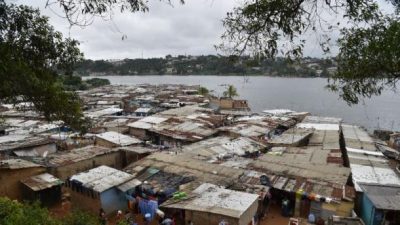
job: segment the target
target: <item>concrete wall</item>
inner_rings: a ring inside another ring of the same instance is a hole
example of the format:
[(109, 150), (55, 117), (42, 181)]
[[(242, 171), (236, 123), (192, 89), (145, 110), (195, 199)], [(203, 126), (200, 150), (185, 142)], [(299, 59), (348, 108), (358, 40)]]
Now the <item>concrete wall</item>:
[(151, 153), (138, 154), (134, 152), (128, 151), (120, 150), (123, 155), (123, 157), (125, 160), (124, 164), (125, 163), (124, 167), (143, 158), (149, 155)]
[(0, 169), (0, 196), (4, 196), (9, 197), (9, 198), (15, 200), (13, 199), (21, 200), (23, 199), (22, 190), (23, 186), (20, 180), (36, 175), (38, 175), (45, 172), (45, 168), (39, 167), (35, 167), (33, 168), (15, 169), (9, 170), (11, 169)]
[(112, 131), (120, 133), (125, 134), (129, 133), (129, 128), (126, 126), (122, 126), (118, 127), (107, 127), (106, 130), (108, 131)]
[(72, 208), (78, 208), (89, 212), (95, 214), (93, 215), (98, 215), (99, 211), (102, 206), (101, 205), (101, 200), (99, 195), (91, 196), (88, 194), (75, 191), (70, 188), (65, 188), (66, 191), (70, 193), (71, 198), (71, 202)]
[(232, 109), (233, 107), (233, 100), (231, 99), (220, 99), (220, 100), (219, 104), (221, 109)]
[(243, 213), (239, 220), (239, 225), (247, 225), (252, 222), (253, 217), (256, 215), (258, 207), (258, 200), (255, 200), (252, 205)]
[(125, 211), (127, 208), (127, 201), (123, 192), (120, 191), (116, 188), (112, 188), (103, 192), (99, 194), (94, 192), (90, 193), (86, 192), (88, 191), (80, 192), (69, 187), (66, 188), (66, 190), (70, 193), (71, 197), (71, 203), (74, 208), (78, 208), (87, 211), (96, 215), (102, 207), (107, 215), (115, 214), (117, 210)]
[(101, 146), (109, 148), (113, 148), (118, 146), (118, 144), (113, 143), (106, 140), (100, 138), (96, 138), (95, 144)]
[(372, 203), (365, 194), (363, 194), (362, 199), (360, 216), (365, 224), (368, 225), (374, 225), (374, 215), (375, 209)]
[(118, 169), (122, 169), (124, 165), (122, 154), (118, 151), (112, 152), (108, 154), (97, 156), (93, 158), (66, 165), (61, 165), (55, 168), (50, 168), (48, 172), (61, 179), (61, 180), (65, 180), (75, 174), (86, 171), (99, 166), (104, 165)]
[(34, 191), (27, 186), (23, 185), (23, 198), (26, 200), (32, 201), (36, 201), (36, 200), (41, 202), (42, 206), (50, 207), (53, 206), (61, 201), (62, 193), (62, 186), (60, 185), (55, 186), (39, 191)]
[(129, 133), (134, 136), (142, 140), (143, 140), (147, 139), (147, 135), (146, 130), (142, 129), (139, 129), (130, 127), (129, 129)]
[[(230, 225), (240, 225), (239, 220), (238, 218), (234, 218), (220, 215), (206, 212), (192, 211), (186, 210), (185, 213), (185, 220), (186, 222), (190, 220), (195, 224), (208, 225), (217, 225), (223, 220), (225, 220)], [(249, 225), (247, 224), (249, 223), (245, 224), (243, 225)]]
[(119, 210), (125, 211), (127, 208), (127, 201), (124, 193), (120, 191), (116, 188), (112, 188), (100, 194), (100, 198), (102, 207), (104, 210), (106, 214), (110, 214), (114, 213)]

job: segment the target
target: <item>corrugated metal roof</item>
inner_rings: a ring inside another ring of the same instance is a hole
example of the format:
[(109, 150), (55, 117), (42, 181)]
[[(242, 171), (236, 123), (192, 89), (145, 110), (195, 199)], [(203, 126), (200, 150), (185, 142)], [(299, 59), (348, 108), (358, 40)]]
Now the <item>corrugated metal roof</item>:
[(301, 128), (311, 129), (322, 130), (326, 130), (339, 131), (340, 127), (340, 125), (338, 124), (330, 124), (312, 123), (304, 123), (304, 122), (296, 125), (296, 127)]
[(301, 129), (291, 129), (287, 130), (279, 136), (274, 136), (271, 140), (267, 141), (274, 146), (300, 146), (300, 143), (310, 138), (310, 137), (313, 133), (312, 130), (308, 129), (304, 129), (300, 128)]
[(110, 115), (121, 112), (124, 110), (116, 107), (109, 107), (111, 108), (107, 108), (95, 111), (89, 112), (83, 112), (89, 117), (94, 118), (103, 116), (108, 115)]
[(146, 117), (140, 120), (139, 121), (152, 124), (158, 124), (163, 122), (169, 119), (165, 117), (149, 116), (147, 117)]
[(41, 165), (36, 164), (29, 161), (28, 161), (21, 159), (8, 159), (4, 160), (1, 160), (0, 163), (0, 169), (20, 169), (36, 167), (41, 167)]
[(137, 179), (133, 179), (131, 180), (130, 180), (118, 186), (117, 188), (123, 192), (125, 192), (140, 185), (141, 184), (143, 183), (139, 180)]
[(146, 167), (156, 168), (165, 172), (178, 174), (187, 176), (188, 177), (192, 176), (196, 177), (199, 182), (205, 182), (212, 183), (218, 185), (225, 186), (232, 185), (245, 171), (241, 169), (232, 168), (219, 165), (215, 164), (210, 164), (203, 161), (194, 159), (186, 155), (180, 154), (177, 155), (173, 154), (160, 153), (152, 154), (141, 160), (132, 164), (124, 170), (133, 174), (138, 172), (135, 168), (139, 166), (142, 168), (148, 168)]
[(233, 139), (229, 137), (223, 136), (208, 139), (188, 145), (184, 146), (182, 150), (187, 153), (192, 155), (201, 156), (208, 160), (210, 159), (214, 159), (229, 156), (237, 155), (241, 156), (246, 154), (246, 152), (251, 153), (256, 152), (262, 150), (265, 146), (251, 139), (245, 137), (241, 137)]
[(231, 217), (235, 218), (239, 218), (254, 204), (258, 201), (259, 195), (225, 189), (209, 183), (204, 183), (197, 188), (192, 192), (192, 196), (188, 199), (182, 201), (176, 202), (167, 202), (162, 206), (166, 208), (175, 208), (196, 211), (207, 212)]
[(54, 166), (59, 166), (71, 164), (88, 159), (90, 159), (100, 155), (106, 154), (114, 152), (119, 150), (116, 148), (111, 149), (99, 146), (95, 146), (91, 145), (81, 148), (73, 149), (73, 150), (66, 152), (58, 152), (54, 154), (52, 154), (48, 156), (49, 160), (49, 163)]
[(341, 118), (329, 117), (311, 116), (306, 116), (302, 122), (305, 123), (309, 123), (330, 124), (338, 124), (342, 122), (342, 120)]
[(293, 113), (294, 113), (294, 111), (287, 109), (272, 109), (270, 110), (263, 110), (262, 112), (269, 115), (273, 115), (278, 116), (287, 115)]
[(54, 186), (62, 185), (63, 183), (64, 182), (48, 173), (43, 173), (45, 174), (42, 174), (30, 177), (26, 179), (21, 180), (21, 182), (32, 190), (34, 191), (38, 191), (50, 188)]
[(100, 193), (125, 182), (134, 178), (132, 175), (122, 171), (106, 166), (100, 166), (91, 170), (74, 175), (69, 180), (81, 183), (85, 187), (93, 190)]
[(329, 163), (328, 158), (332, 154), (331, 151), (322, 149), (322, 146), (309, 146), (305, 147), (289, 147), (281, 154), (266, 154), (260, 157), (250, 164), (251, 167), (270, 173), (275, 173), (273, 174), (301, 177), (334, 183), (338, 183), (343, 185), (346, 183), (350, 173), (350, 169), (336, 163)]
[(151, 108), (139, 108), (134, 111), (136, 113), (147, 113), (151, 111), (153, 109)]
[(138, 144), (142, 142), (141, 140), (132, 136), (125, 135), (114, 131), (108, 131), (108, 132), (97, 134), (96, 137), (97, 138), (103, 139), (109, 142), (116, 144), (120, 146), (127, 146), (135, 144)]
[(139, 146), (128, 146), (124, 147), (121, 147), (118, 149), (130, 152), (133, 152), (138, 154), (142, 154), (155, 152), (159, 150), (159, 149), (152, 148)]
[(350, 166), (352, 173), (352, 178), (354, 182), (356, 190), (358, 191), (362, 191), (361, 187), (360, 189), (360, 184), (376, 184), (384, 186), (385, 185), (392, 185), (399, 186), (400, 188), (400, 178), (396, 173), (395, 171), (390, 168), (389, 167), (385, 168), (370, 166), (359, 165), (355, 164), (351, 164)]
[(377, 185), (361, 184), (361, 188), (374, 205), (376, 209), (387, 210), (389, 210), (400, 211), (400, 187), (384, 186)]

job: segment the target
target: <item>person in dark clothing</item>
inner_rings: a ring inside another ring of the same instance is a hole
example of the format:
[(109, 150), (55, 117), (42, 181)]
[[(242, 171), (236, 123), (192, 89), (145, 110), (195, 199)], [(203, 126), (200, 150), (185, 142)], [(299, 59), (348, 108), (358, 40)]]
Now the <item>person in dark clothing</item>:
[(282, 211), (281, 212), (282, 216), (287, 217), (289, 216), (290, 212), (290, 203), (289, 199), (285, 198), (284, 198), (282, 202), (282, 206), (281, 207)]
[(107, 224), (107, 220), (105, 210), (104, 212), (103, 208), (100, 208), (99, 213), (99, 218), (101, 225), (105, 225)]
[(261, 207), (259, 214), (258, 219), (261, 219), (260, 220), (264, 218), (267, 212), (269, 205), (270, 200), (271, 198), (271, 194), (264, 188), (263, 188), (260, 193)]

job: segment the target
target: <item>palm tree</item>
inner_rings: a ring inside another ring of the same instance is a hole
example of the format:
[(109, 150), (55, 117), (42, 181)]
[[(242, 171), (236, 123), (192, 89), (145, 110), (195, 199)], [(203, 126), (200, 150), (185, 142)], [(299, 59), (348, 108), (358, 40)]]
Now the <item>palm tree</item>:
[(209, 90), (205, 87), (201, 86), (198, 88), (198, 94), (205, 96), (209, 94)]
[(226, 90), (226, 91), (223, 92), (223, 96), (225, 97), (232, 98), (240, 95), (237, 93), (237, 89), (232, 85), (229, 85)]

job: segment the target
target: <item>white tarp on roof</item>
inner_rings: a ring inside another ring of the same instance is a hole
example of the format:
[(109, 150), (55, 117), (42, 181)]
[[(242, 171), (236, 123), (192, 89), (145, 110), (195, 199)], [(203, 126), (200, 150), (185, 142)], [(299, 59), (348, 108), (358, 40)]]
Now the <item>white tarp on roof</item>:
[(258, 201), (258, 195), (244, 192), (235, 191), (223, 188), (213, 184), (208, 183), (204, 183), (195, 189), (192, 193), (195, 197), (191, 199), (182, 201), (176, 203), (168, 204), (164, 207), (174, 208), (178, 208), (188, 210), (207, 212), (217, 214), (223, 215), (235, 218), (239, 218), (254, 204)]
[(111, 131), (107, 132), (99, 134), (96, 135), (97, 138), (100, 138), (115, 144), (117, 144), (121, 146), (127, 146), (129, 145), (141, 143), (142, 141), (134, 137), (125, 135), (114, 131)]
[(149, 116), (147, 117), (146, 117), (138, 121), (149, 123), (152, 124), (158, 124), (167, 120), (169, 119), (164, 117)]
[(295, 126), (298, 128), (303, 128), (319, 130), (328, 130), (339, 131), (340, 127), (339, 124), (333, 124), (311, 123), (300, 123)]
[(31, 136), (29, 135), (4, 135), (6, 136), (1, 136), (0, 139), (0, 144), (1, 144), (9, 142), (17, 142), (25, 140), (27, 138)]
[(350, 148), (351, 147), (346, 147), (347, 152), (350, 153), (366, 155), (385, 157), (383, 153), (379, 151), (372, 151), (360, 149)]
[(92, 112), (85, 112), (86, 115), (91, 118), (99, 117), (107, 115), (110, 115), (121, 112), (124, 110), (119, 108), (113, 107), (109, 107), (111, 108), (108, 108)]
[(153, 125), (159, 124), (169, 119), (164, 117), (150, 116), (148, 116), (144, 118), (134, 122), (127, 125), (129, 127), (141, 129), (149, 129), (153, 127)]
[(151, 108), (139, 108), (135, 110), (135, 113), (148, 113), (153, 109)]
[(370, 184), (389, 185), (400, 186), (400, 179), (398, 175), (397, 175), (395, 171), (388, 167), (388, 168), (377, 167), (352, 164), (350, 166), (352, 174), (352, 178), (354, 182), (356, 191), (362, 191), (362, 190), (358, 184), (365, 183)]
[(303, 123), (312, 123), (329, 124), (338, 124), (342, 122), (342, 118), (328, 117), (312, 116), (308, 116), (304, 118)]
[(85, 187), (100, 193), (113, 187), (117, 186), (130, 180), (134, 178), (134, 176), (125, 172), (106, 166), (99, 166), (99, 167), (72, 176), (69, 180), (79, 182)]
[(287, 115), (291, 113), (294, 113), (294, 111), (287, 109), (273, 109), (271, 110), (263, 110), (262, 112), (269, 115), (273, 115), (278, 116)]

